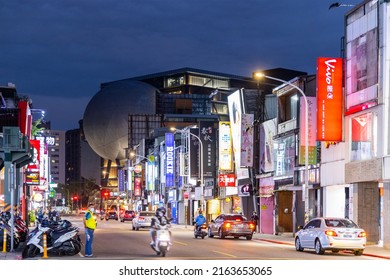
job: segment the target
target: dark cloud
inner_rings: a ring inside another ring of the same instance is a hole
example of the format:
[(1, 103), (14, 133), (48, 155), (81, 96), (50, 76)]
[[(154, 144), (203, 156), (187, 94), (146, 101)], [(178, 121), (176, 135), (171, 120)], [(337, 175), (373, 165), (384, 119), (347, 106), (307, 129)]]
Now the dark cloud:
[[(19, 92), (31, 96), (35, 107), (46, 107), (47, 118), (51, 120), (54, 129), (68, 129), (77, 128), (77, 122), (82, 116), (86, 103), (99, 89), (100, 83), (108, 81), (184, 67), (191, 67), (246, 76), (250, 76), (253, 70), (283, 67), (314, 73), (317, 56), (340, 56), (340, 40), (343, 33), (344, 15), (348, 10), (342, 7), (330, 10), (328, 8), (332, 1), (320, 0), (279, 0), (126, 0), (45, 0), (3, 1), (0, 10), (0, 84), (15, 83)], [(51, 104), (69, 104), (75, 112), (69, 120), (69, 114), (59, 115)]]

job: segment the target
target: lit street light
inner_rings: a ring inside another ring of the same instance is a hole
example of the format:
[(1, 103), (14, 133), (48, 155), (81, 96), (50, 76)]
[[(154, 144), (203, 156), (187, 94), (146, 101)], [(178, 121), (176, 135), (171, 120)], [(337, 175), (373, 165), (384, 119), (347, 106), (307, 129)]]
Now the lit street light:
[(259, 78), (266, 78), (284, 83), (290, 85), (301, 93), (304, 99), (305, 105), (305, 166), (304, 185), (302, 188), (303, 194), (304, 192), (305, 212), (304, 220), (306, 224), (307, 223), (309, 219), (309, 204), (308, 183), (308, 152), (309, 140), (308, 133), (309, 135), (308, 126), (308, 110), (309, 110), (307, 98), (304, 92), (297, 86), (287, 81), (277, 78), (268, 76), (260, 72), (258, 72), (254, 75)]
[(200, 147), (199, 151), (200, 155), (199, 157), (200, 165), (199, 163), (200, 168), (201, 192), (201, 205), (203, 210), (205, 209), (204, 204), (204, 192), (203, 188), (204, 186), (203, 167), (203, 144), (200, 138), (196, 135), (187, 130), (182, 130), (174, 128), (171, 128), (171, 131), (178, 132), (184, 134), (188, 134), (196, 138), (199, 142)]

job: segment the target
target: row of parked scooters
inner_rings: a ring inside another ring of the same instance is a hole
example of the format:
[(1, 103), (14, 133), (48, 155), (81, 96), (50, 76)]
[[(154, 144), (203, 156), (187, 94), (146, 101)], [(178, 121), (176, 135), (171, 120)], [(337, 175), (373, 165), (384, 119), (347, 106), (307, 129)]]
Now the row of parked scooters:
[[(78, 254), (81, 250), (82, 244), (79, 234), (79, 228), (75, 226), (68, 220), (62, 220), (57, 217), (55, 219), (46, 217), (39, 220), (35, 228), (30, 231), (26, 224), (20, 216), (14, 215), (14, 229), (13, 234), (14, 249), (18, 248), (22, 242), (26, 243), (22, 254), (23, 258), (31, 258), (44, 253), (44, 240), (46, 235), (46, 253), (61, 256), (65, 255), (70, 256)], [(6, 246), (8, 252), (11, 248), (11, 214), (8, 212), (2, 212), (0, 215), (0, 236), (3, 237), (4, 233), (5, 228), (7, 235)], [(1, 242), (0, 249), (3, 249), (3, 242)]]
[(12, 229), (11, 226), (11, 212), (1, 212), (0, 215), (0, 248), (3, 252), (4, 240), (4, 230), (6, 233), (6, 250), (8, 253), (11, 249), (12, 239), (13, 239), (13, 245), (13, 249), (17, 249), (19, 247), (21, 242), (25, 242), (27, 238), (29, 229), (24, 220), (18, 215), (14, 215), (14, 219), (13, 238), (11, 236)]

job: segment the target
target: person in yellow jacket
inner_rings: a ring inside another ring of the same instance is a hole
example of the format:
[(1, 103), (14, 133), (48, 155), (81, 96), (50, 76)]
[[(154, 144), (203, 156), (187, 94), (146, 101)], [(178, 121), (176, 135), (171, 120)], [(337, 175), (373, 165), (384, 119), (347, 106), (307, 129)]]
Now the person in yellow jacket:
[(88, 209), (85, 214), (84, 217), (84, 224), (86, 237), (85, 250), (85, 257), (93, 257), (92, 248), (94, 233), (95, 228), (96, 230), (97, 223), (95, 219), (93, 214), (94, 212), (94, 206), (93, 204), (89, 204)]

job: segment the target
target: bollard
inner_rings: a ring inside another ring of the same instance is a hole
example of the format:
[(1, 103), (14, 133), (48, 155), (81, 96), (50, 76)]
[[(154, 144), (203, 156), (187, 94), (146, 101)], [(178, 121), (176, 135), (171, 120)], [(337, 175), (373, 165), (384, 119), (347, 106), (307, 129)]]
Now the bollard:
[(3, 251), (1, 252), (5, 253), (8, 251), (6, 249), (7, 245), (7, 233), (5, 227), (3, 230), (4, 233), (3, 238)]
[(47, 251), (47, 238), (46, 233), (43, 233), (43, 258), (48, 258)]

